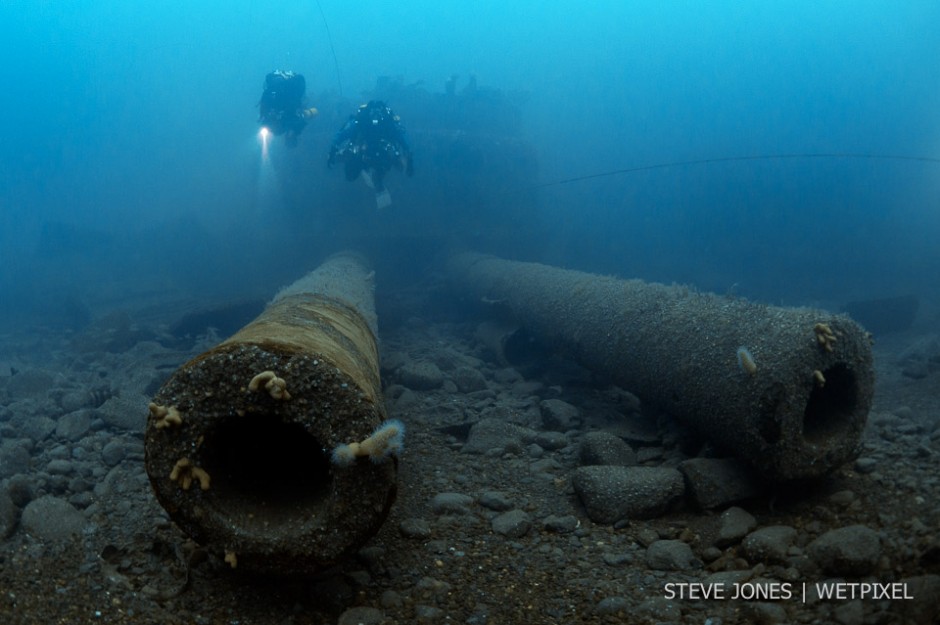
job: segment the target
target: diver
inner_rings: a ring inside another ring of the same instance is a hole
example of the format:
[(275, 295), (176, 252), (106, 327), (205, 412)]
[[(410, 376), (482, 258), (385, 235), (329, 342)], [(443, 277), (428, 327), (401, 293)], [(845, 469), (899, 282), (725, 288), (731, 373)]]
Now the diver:
[(309, 119), (318, 114), (317, 108), (305, 108), (303, 103), (305, 94), (305, 81), (304, 77), (291, 71), (276, 70), (266, 75), (263, 92), (259, 104), (259, 123), (276, 136), (284, 135), (286, 144), (293, 147)]
[(361, 176), (369, 187), (375, 190), (377, 208), (385, 208), (391, 204), (391, 198), (383, 182), (387, 172), (393, 168), (405, 171), (408, 176), (413, 176), (413, 159), (399, 117), (382, 101), (374, 100), (360, 106), (337, 133), (331, 145), (327, 164), (330, 168), (339, 160), (343, 160), (346, 180), (352, 181)]

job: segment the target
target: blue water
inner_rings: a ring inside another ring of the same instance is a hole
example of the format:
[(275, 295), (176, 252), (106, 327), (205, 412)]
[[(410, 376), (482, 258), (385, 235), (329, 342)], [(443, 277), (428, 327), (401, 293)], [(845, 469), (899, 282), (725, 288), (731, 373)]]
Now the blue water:
[[(192, 3), (165, 2), (8, 0), (0, 4), (0, 126), (0, 315), (52, 315), (64, 293), (94, 302), (117, 291), (269, 292), (312, 268), (334, 248), (343, 248), (350, 220), (382, 220), (382, 232), (426, 221), (421, 209), (399, 203), (382, 215), (342, 188), (323, 163), (337, 116), (324, 114), (310, 125), (293, 153), (276, 144), (266, 167), (257, 140), (256, 107), (265, 73), (279, 67), (304, 73), (311, 104), (326, 93), (355, 105), (380, 76), (396, 76), (431, 93), (442, 93), (449, 75), (460, 75), (459, 90), (474, 73), (480, 86), (514, 95), (522, 118), (521, 134), (538, 156), (536, 211), (490, 248), (504, 255), (648, 280), (679, 282), (767, 301), (835, 307), (848, 300), (909, 294), (935, 303), (940, 253), (940, 163), (925, 161), (839, 158), (775, 159), (679, 165), (560, 184), (554, 182), (615, 170), (704, 159), (781, 154), (847, 154), (940, 156), (940, 4), (933, 2), (592, 2), (385, 2), (208, 0)], [(408, 198), (409, 186), (432, 185), (432, 165), (417, 151), (415, 178), (395, 181), (393, 192)], [(378, 279), (395, 273), (395, 239), (375, 245), (382, 264)], [(455, 244), (486, 244), (488, 207), (482, 206), (473, 234)], [(420, 138), (430, 119), (400, 109), (409, 132)], [(440, 196), (437, 200), (445, 217), (457, 199)], [(427, 265), (444, 244), (427, 241)]]

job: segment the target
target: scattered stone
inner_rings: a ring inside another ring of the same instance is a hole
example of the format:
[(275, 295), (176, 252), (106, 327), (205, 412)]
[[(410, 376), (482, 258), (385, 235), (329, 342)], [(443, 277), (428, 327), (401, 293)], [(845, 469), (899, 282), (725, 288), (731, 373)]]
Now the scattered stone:
[(583, 437), (580, 448), (580, 461), (582, 465), (602, 465), (633, 466), (637, 464), (637, 456), (633, 449), (622, 439), (608, 432), (602, 431), (587, 432)]
[(384, 620), (384, 613), (375, 608), (364, 606), (359, 606), (345, 610), (339, 617), (337, 621), (337, 625), (380, 625)]
[(908, 623), (937, 623), (940, 619), (940, 602), (936, 601), (940, 594), (940, 575), (934, 574), (905, 578), (900, 581), (905, 584), (914, 599), (905, 605), (905, 615)]
[(511, 387), (511, 392), (518, 397), (526, 397), (536, 395), (544, 391), (544, 384), (536, 380), (523, 380), (516, 381)]
[(385, 590), (380, 597), (380, 603), (384, 608), (389, 609), (399, 608), (404, 605), (404, 601), (400, 593), (392, 590)]
[(543, 519), (542, 524), (546, 530), (558, 533), (568, 533), (572, 532), (579, 527), (580, 523), (576, 516), (570, 515), (561, 516), (549, 515)]
[(52, 541), (63, 541), (80, 532), (84, 526), (85, 522), (83, 514), (66, 501), (51, 495), (46, 495), (29, 503), (22, 512), (21, 522), (23, 530), (41, 540)]
[(437, 494), (433, 499), (431, 505), (433, 511), (438, 514), (469, 514), (471, 506), (473, 505), (473, 498), (465, 494), (452, 492)]
[(7, 490), (0, 487), (0, 540), (4, 540), (12, 534), (16, 526), (18, 518), (18, 510)]
[(113, 467), (120, 463), (126, 456), (126, 448), (123, 442), (118, 440), (114, 440), (106, 444), (101, 452), (102, 460), (108, 467)]
[(525, 442), (534, 438), (534, 434), (531, 430), (497, 419), (486, 418), (479, 421), (472, 427), (468, 435), (466, 444), (460, 449), (464, 453), (487, 454), (521, 453)]
[(681, 540), (658, 540), (651, 544), (647, 549), (645, 558), (647, 566), (654, 570), (681, 570), (702, 568), (702, 562), (695, 557), (689, 545)]
[(838, 506), (846, 507), (852, 504), (857, 499), (853, 491), (846, 489), (831, 494), (827, 497), (829, 502)]
[(693, 458), (679, 464), (679, 469), (685, 477), (692, 497), (698, 506), (704, 509), (713, 509), (756, 496), (761, 493), (761, 485), (754, 476), (754, 471), (742, 461), (732, 458)]
[(682, 616), (682, 612), (679, 606), (679, 602), (667, 599), (661, 596), (655, 596), (644, 600), (636, 607), (631, 617), (635, 617), (637, 622), (680, 623)]
[(602, 557), (604, 563), (609, 566), (616, 567), (624, 566), (633, 563), (633, 555), (627, 552), (621, 552), (617, 553), (605, 552)]
[(715, 541), (715, 545), (723, 548), (737, 543), (749, 533), (757, 527), (757, 522), (754, 516), (745, 510), (739, 507), (731, 507), (723, 512), (720, 516), (719, 524), (718, 535)]
[(640, 446), (649, 446), (657, 443), (661, 440), (655, 424), (650, 420), (643, 417), (638, 413), (633, 413), (626, 416), (610, 428), (611, 432), (631, 445)]
[(930, 372), (927, 362), (922, 360), (907, 360), (902, 368), (902, 375), (917, 380), (926, 378)]
[(67, 475), (73, 472), (73, 467), (72, 462), (62, 459), (53, 459), (46, 465), (45, 469), (49, 474), (56, 475)]
[(530, 466), (530, 470), (534, 473), (549, 473), (563, 469), (562, 465), (556, 460), (552, 458), (544, 458), (533, 462)]
[(17, 474), (26, 473), (30, 470), (31, 458), (25, 441), (5, 441), (0, 447), (0, 480)]
[(480, 371), (474, 368), (463, 366), (455, 369), (451, 374), (451, 379), (454, 383), (459, 391), (463, 393), (468, 393), (482, 390), (487, 388), (486, 379)]
[(493, 377), (495, 381), (501, 384), (511, 384), (523, 380), (522, 375), (515, 369), (510, 367), (506, 368), (498, 369), (494, 372)]
[(573, 475), (572, 482), (591, 519), (599, 523), (614, 523), (624, 518), (637, 519), (653, 518), (663, 513), (679, 500), (684, 495), (684, 481), (678, 470), (670, 468), (650, 467), (589, 466), (578, 468)]
[(664, 448), (657, 446), (651, 447), (644, 447), (638, 450), (636, 458), (638, 464), (642, 464), (651, 463), (660, 464), (664, 456)]
[(508, 496), (504, 493), (496, 491), (487, 491), (480, 496), (479, 501), (480, 505), (491, 510), (502, 512), (511, 509), (513, 505)]
[(742, 612), (748, 618), (747, 622), (762, 625), (782, 625), (790, 622), (784, 607), (778, 604), (766, 602), (742, 602)]
[(438, 388), (442, 385), (444, 377), (442, 373), (436, 364), (428, 362), (410, 362), (403, 365), (399, 368), (397, 373), (400, 383), (413, 390), (433, 390)]
[(549, 431), (547, 432), (539, 432), (536, 436), (535, 443), (546, 450), (552, 451), (562, 449), (568, 445), (568, 438), (564, 433), (555, 431)]
[(18, 373), (10, 379), (7, 385), (7, 392), (11, 400), (15, 401), (26, 398), (44, 395), (53, 388), (55, 381), (55, 377), (53, 373), (42, 369), (29, 369)]
[(64, 393), (59, 400), (59, 405), (63, 412), (67, 414), (78, 411), (89, 406), (90, 402), (90, 394), (84, 390), (72, 390)]
[(25, 419), (14, 422), (14, 426), (18, 428), (20, 435), (33, 441), (36, 443), (40, 443), (49, 437), (56, 429), (56, 422), (49, 417), (33, 415)]
[(539, 406), (541, 413), (543, 427), (548, 430), (551, 430), (563, 432), (577, 427), (581, 422), (580, 410), (576, 407), (564, 401), (557, 399), (548, 399), (540, 402)]
[(427, 538), (431, 536), (431, 530), (428, 522), (424, 519), (411, 517), (403, 520), (399, 526), (399, 530), (403, 536), (408, 538), (423, 539)]
[(514, 509), (494, 517), (491, 523), (493, 531), (509, 538), (520, 538), (527, 534), (531, 526), (531, 520), (528, 514), (523, 511), (518, 509)]
[(861, 474), (868, 474), (874, 471), (877, 467), (878, 462), (875, 459), (867, 457), (861, 457), (855, 460), (855, 470)]
[(835, 621), (841, 625), (863, 625), (864, 621), (864, 608), (861, 600), (855, 600), (847, 601), (836, 606), (835, 607), (832, 614)]
[(742, 543), (742, 550), (747, 558), (756, 562), (779, 563), (784, 563), (788, 555), (788, 551), (797, 538), (797, 530), (789, 526), (778, 525), (761, 528), (754, 531), (747, 535)]
[(445, 612), (441, 609), (433, 606), (422, 604), (415, 605), (415, 616), (416, 622), (420, 624), (436, 622), (440, 620), (445, 616)]
[(146, 420), (149, 413), (147, 407), (150, 399), (142, 395), (132, 394), (128, 396), (117, 396), (109, 398), (105, 403), (101, 405), (97, 412), (106, 423), (114, 428), (136, 432), (143, 432), (146, 425)]
[(57, 423), (55, 432), (56, 436), (62, 439), (73, 442), (78, 441), (88, 433), (91, 427), (93, 410), (75, 410), (60, 417)]
[(595, 610), (597, 614), (607, 616), (614, 616), (620, 614), (627, 615), (631, 610), (631, 603), (625, 597), (617, 596), (609, 597), (602, 600), (596, 605)]
[(29, 475), (23, 473), (19, 473), (10, 478), (7, 482), (7, 491), (13, 502), (17, 507), (22, 508), (26, 506), (35, 496), (35, 486), (33, 480), (34, 478)]
[(861, 576), (870, 574), (874, 569), (881, 554), (881, 542), (877, 532), (863, 525), (852, 525), (827, 532), (810, 543), (807, 548), (807, 552), (820, 568), (828, 574), (844, 576)]

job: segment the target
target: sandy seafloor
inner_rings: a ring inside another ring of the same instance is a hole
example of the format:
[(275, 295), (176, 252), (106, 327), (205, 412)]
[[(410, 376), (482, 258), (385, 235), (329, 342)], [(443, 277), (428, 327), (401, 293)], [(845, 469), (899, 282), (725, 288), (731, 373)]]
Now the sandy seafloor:
[[(387, 315), (379, 302), (383, 380), (389, 413), (409, 429), (400, 465), (398, 498), (381, 531), (351, 560), (316, 579), (260, 579), (239, 573), (183, 536), (155, 500), (144, 469), (143, 430), (150, 396), (176, 367), (220, 340), (214, 332), (186, 339), (169, 334), (181, 307), (137, 303), (97, 313), (95, 322), (81, 330), (23, 326), (0, 335), (0, 623), (318, 624), (323, 623), (711, 623), (940, 623), (940, 326), (926, 323), (876, 340), (877, 391), (859, 459), (813, 485), (764, 489), (745, 500), (702, 511), (690, 501), (654, 519), (604, 524), (592, 522), (572, 486), (571, 476), (581, 462), (581, 447), (590, 432), (611, 432), (629, 444), (629, 463), (674, 467), (688, 458), (682, 427), (636, 401), (629, 391), (608, 386), (574, 364), (553, 356), (542, 367), (500, 366), (475, 336), (476, 324), (435, 316)], [(796, 596), (767, 601), (668, 598), (665, 584), (683, 582), (760, 584), (792, 588)], [(898, 584), (914, 599), (801, 599), (802, 585), (836, 581)], [(834, 556), (823, 557), (811, 547), (813, 541), (839, 528), (851, 528)], [(519, 426), (494, 437), (472, 427), (481, 421)], [(832, 557), (859, 573), (834, 575)]]

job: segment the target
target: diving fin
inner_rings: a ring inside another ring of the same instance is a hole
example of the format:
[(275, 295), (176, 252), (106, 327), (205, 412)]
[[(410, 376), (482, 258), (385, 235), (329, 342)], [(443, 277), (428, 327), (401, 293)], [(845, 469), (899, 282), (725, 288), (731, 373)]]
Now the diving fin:
[(378, 209), (382, 209), (386, 208), (392, 204), (392, 200), (389, 192), (386, 188), (375, 194), (376, 204)]

